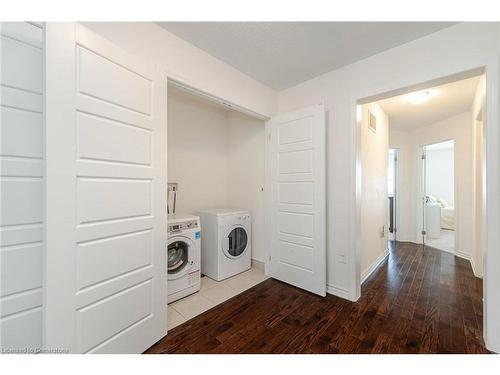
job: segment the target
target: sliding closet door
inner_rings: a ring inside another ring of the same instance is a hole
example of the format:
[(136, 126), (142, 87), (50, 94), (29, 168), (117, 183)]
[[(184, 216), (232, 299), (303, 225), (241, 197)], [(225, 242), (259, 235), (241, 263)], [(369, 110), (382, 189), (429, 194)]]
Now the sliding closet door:
[(131, 56), (87, 29), (77, 24), (57, 24), (47, 23), (46, 83), (47, 87), (47, 190), (46, 347), (64, 349), (80, 353), (92, 352), (133, 353), (142, 352), (166, 334), (166, 116), (166, 79), (155, 66), (137, 56)]

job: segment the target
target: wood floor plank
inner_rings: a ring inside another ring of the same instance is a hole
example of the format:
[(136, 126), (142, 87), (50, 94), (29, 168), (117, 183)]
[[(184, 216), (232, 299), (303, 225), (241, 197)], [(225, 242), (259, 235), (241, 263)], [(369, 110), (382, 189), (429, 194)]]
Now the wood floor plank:
[(173, 329), (145, 353), (487, 353), (482, 336), (483, 323), (482, 280), (474, 277), (469, 261), (439, 250), (407, 242), (393, 242), (390, 247), (390, 255), (362, 285), (362, 295), (358, 301), (353, 302), (331, 295), (320, 297), (273, 279), (269, 279)]

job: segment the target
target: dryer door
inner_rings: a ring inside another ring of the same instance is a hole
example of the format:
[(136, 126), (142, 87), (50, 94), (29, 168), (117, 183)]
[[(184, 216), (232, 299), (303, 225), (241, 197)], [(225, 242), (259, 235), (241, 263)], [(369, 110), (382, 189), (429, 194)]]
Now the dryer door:
[(248, 246), (248, 234), (245, 228), (240, 225), (236, 225), (229, 229), (227, 232), (223, 242), (222, 243), (224, 254), (228, 257), (234, 259), (241, 257), (244, 253)]
[(193, 262), (191, 254), (190, 249), (192, 245), (192, 241), (186, 237), (174, 237), (168, 241), (167, 258), (167, 267), (169, 280), (180, 277), (184, 275), (191, 269)]

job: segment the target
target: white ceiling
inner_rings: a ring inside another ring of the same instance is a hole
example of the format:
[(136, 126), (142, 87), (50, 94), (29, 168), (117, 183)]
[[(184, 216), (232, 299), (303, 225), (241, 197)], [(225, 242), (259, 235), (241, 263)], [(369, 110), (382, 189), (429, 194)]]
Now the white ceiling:
[(479, 77), (473, 77), (463, 80), (457, 81), (443, 85), (434, 87), (423, 91), (428, 91), (435, 95), (429, 99), (426, 103), (420, 104), (412, 104), (407, 101), (406, 94), (379, 101), (377, 101), (389, 118), (389, 123), (391, 128), (403, 130), (407, 130), (422, 126), (428, 125), (467, 111), (471, 108), (476, 89), (479, 81)]
[(327, 72), (432, 33), (455, 24), (448, 22), (158, 22), (158, 25), (259, 81), (277, 90), (282, 90)]

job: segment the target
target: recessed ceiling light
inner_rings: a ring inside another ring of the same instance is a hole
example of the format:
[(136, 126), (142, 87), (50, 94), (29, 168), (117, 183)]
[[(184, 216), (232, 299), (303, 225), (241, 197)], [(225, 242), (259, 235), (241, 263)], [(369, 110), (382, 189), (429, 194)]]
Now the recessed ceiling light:
[(413, 104), (422, 104), (426, 102), (432, 98), (434, 95), (435, 97), (435, 92), (434, 92), (427, 90), (425, 91), (421, 91), (408, 94), (405, 98), (408, 103)]

